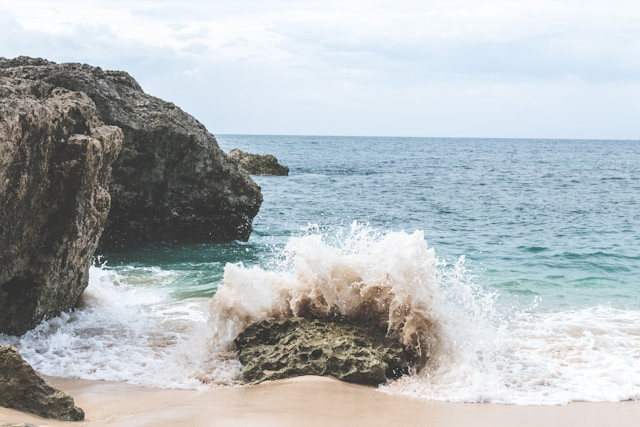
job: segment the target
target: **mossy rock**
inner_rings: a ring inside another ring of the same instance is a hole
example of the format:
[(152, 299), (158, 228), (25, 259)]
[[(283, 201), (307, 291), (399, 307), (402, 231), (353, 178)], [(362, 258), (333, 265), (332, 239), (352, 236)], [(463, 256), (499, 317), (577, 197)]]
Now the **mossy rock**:
[(284, 321), (274, 322), (263, 321), (252, 324), (239, 334), (235, 341), (243, 368), (242, 375), (245, 382), (252, 383), (304, 375), (330, 376), (346, 382), (370, 385), (376, 385), (409, 373), (411, 366), (415, 359), (415, 353), (401, 344), (396, 338), (387, 335), (386, 330), (369, 325), (344, 319), (330, 320), (292, 318)]

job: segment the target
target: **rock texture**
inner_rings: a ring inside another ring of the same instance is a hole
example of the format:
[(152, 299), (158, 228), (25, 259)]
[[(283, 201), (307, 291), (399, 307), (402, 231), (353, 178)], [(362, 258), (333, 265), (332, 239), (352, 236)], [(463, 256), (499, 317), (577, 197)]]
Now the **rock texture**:
[(239, 163), (241, 167), (251, 174), (258, 175), (267, 175), (284, 176), (288, 175), (289, 171), (288, 167), (281, 165), (275, 156), (271, 155), (264, 155), (247, 153), (238, 149), (232, 149), (229, 153), (229, 157), (233, 159)]
[(363, 324), (351, 324), (346, 321), (307, 320), (302, 318), (292, 318), (284, 321), (271, 323), (266, 321), (254, 323), (241, 332), (235, 341), (243, 368), (242, 373), (244, 382), (258, 382), (302, 375), (312, 375), (331, 376), (343, 381), (371, 385), (376, 385), (384, 382), (389, 378), (396, 378), (409, 372), (410, 367), (415, 359), (414, 354), (394, 339), (385, 335), (385, 331)]
[(136, 81), (125, 72), (107, 71), (87, 65), (70, 63), (58, 64), (40, 59), (20, 57), (12, 60), (0, 59), (0, 76), (33, 80), (87, 94), (95, 103), (99, 117), (105, 124), (119, 126), (124, 133), (123, 148), (113, 168), (113, 177), (110, 189), (112, 201), (111, 209), (102, 238), (101, 248), (133, 246), (146, 242), (163, 241), (200, 242), (215, 241), (247, 240), (251, 231), (251, 223), (262, 201), (260, 190), (247, 174), (219, 148), (215, 139), (201, 123), (172, 104), (144, 93)]
[(19, 334), (26, 332), (46, 316), (53, 316), (73, 307), (87, 285), (90, 262), (109, 211), (110, 201), (108, 190), (111, 174), (111, 165), (117, 157), (123, 137), (119, 128), (104, 125), (98, 118), (94, 103), (84, 94), (56, 87), (47, 83), (0, 76), (0, 333)]
[(0, 406), (28, 412), (44, 417), (67, 421), (77, 421), (85, 419), (83, 410), (75, 406), (73, 398), (63, 392), (56, 389), (38, 375), (29, 364), (24, 361), (14, 346), (0, 346)]

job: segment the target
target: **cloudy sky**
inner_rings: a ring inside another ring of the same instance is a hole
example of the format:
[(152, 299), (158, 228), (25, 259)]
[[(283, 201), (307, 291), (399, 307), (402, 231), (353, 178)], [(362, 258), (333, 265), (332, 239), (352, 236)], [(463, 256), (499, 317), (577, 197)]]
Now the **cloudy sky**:
[(0, 56), (32, 55), (60, 62), (83, 62), (109, 69), (127, 70), (147, 92), (175, 103), (204, 123), (214, 133), (508, 137), (619, 139), (640, 139), (640, 3), (636, 0), (507, 0), (349, 0), (119, 1), (4, 1), (0, 2)]

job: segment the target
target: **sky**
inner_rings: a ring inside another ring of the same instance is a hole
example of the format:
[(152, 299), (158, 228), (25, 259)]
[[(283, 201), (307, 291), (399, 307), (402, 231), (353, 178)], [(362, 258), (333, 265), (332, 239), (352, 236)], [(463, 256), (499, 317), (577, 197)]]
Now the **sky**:
[(58, 62), (79, 62), (129, 72), (149, 94), (173, 102), (198, 119), (214, 134), (362, 135), (393, 136), (612, 139), (640, 139), (640, 2), (620, 0), (435, 0), (304, 0), (233, 1), (157, 0), (66, 1), (0, 0), (0, 56), (10, 58), (21, 55), (41, 57)]

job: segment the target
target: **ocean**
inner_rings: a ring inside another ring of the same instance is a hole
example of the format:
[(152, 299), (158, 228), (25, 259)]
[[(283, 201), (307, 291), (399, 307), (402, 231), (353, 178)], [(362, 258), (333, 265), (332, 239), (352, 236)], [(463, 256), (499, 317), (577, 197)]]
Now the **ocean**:
[(380, 317), (410, 342), (421, 329), (419, 342), (426, 358), (420, 371), (379, 387), (379, 391), (441, 401), (525, 404), (562, 404), (573, 401), (620, 401), (640, 398), (640, 141), (229, 135), (216, 136), (225, 152), (236, 147), (248, 152), (273, 154), (291, 170), (288, 177), (255, 176), (265, 197), (249, 241), (220, 244), (159, 244), (122, 252), (97, 254), (90, 275), (90, 283), (77, 310), (49, 319), (21, 337), (0, 335), (0, 343), (13, 343), (37, 370), (45, 375), (125, 382), (154, 387), (191, 388), (232, 386), (239, 383), (240, 363), (234, 358), (232, 340), (243, 327), (254, 320), (283, 318), (296, 312), (303, 297), (336, 307), (348, 315), (364, 304), (382, 305), (381, 292), (391, 299), (390, 307)]

